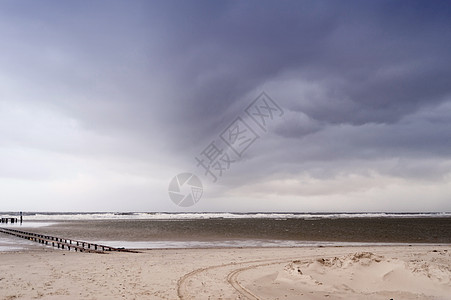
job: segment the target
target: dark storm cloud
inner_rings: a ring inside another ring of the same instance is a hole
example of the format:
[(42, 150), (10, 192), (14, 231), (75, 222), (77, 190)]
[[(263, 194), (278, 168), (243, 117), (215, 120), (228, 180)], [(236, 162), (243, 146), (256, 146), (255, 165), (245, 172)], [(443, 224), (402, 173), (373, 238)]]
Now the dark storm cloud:
[[(229, 119), (250, 101), (247, 93), (287, 72), (292, 74), (291, 80), (302, 82), (316, 82), (322, 91), (321, 96), (314, 99), (301, 99), (295, 94), (289, 95), (294, 101), (279, 99), (286, 109), (300, 112), (321, 123), (341, 124), (392, 123), (424, 107), (433, 107), (448, 99), (450, 92), (451, 59), (448, 51), (451, 47), (450, 10), (446, 2), (427, 3), (423, 2), (331, 2), (297, 2), (231, 3), (221, 6), (178, 7), (172, 11), (177, 17), (164, 22), (163, 30), (169, 35), (168, 41), (164, 46), (168, 51), (168, 66), (178, 92), (168, 101), (171, 105), (170, 114), (176, 119), (174, 136), (179, 130), (182, 143), (188, 142), (182, 136), (188, 136), (196, 141), (204, 137), (208, 139), (224, 126), (224, 118)], [(286, 135), (304, 134), (304, 129), (294, 126), (294, 132), (279, 132)], [(233, 113), (227, 110), (234, 106)]]
[[(166, 124), (171, 135), (176, 135), (180, 129), (185, 137), (190, 128), (195, 138), (210, 137), (223, 125), (220, 120), (234, 102), (242, 101), (245, 106), (248, 93), (285, 72), (292, 72), (294, 80), (319, 82), (324, 94), (321, 99), (299, 101), (288, 105), (288, 109), (302, 112), (319, 121), (337, 123), (396, 122), (401, 117), (422, 107), (441, 103), (450, 92), (451, 64), (449, 52), (451, 48), (450, 6), (445, 2), (425, 2), (379, 1), (368, 3), (359, 1), (331, 2), (324, 1), (244, 2), (131, 2), (95, 2), (47, 5), (31, 3), (21, 6), (10, 5), (26, 25), (8, 31), (23, 43), (23, 69), (19, 74), (27, 74), (42, 84), (50, 86), (50, 79), (57, 90), (78, 88), (78, 101), (54, 99), (82, 117), (113, 127), (148, 128), (153, 125), (148, 119), (174, 120)], [(62, 62), (52, 62), (52, 49), (60, 50)], [(161, 93), (157, 89), (169, 87), (174, 90)]]

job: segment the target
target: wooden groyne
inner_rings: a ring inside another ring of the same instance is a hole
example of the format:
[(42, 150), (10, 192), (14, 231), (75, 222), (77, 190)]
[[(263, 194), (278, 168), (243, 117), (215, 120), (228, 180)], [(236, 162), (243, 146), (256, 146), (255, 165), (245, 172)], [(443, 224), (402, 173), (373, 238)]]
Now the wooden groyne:
[(117, 248), (98, 244), (75, 240), (62, 238), (46, 235), (12, 229), (8, 228), (0, 227), (0, 232), (3, 233), (32, 241), (37, 242), (41, 244), (71, 251), (72, 250), (78, 252), (101, 253), (105, 253), (113, 251), (129, 252), (138, 253), (135, 251), (129, 250), (122, 248)]
[(0, 223), (5, 223), (7, 224), (8, 222), (13, 223), (18, 223), (18, 218), (2, 218), (4, 217), (0, 218)]

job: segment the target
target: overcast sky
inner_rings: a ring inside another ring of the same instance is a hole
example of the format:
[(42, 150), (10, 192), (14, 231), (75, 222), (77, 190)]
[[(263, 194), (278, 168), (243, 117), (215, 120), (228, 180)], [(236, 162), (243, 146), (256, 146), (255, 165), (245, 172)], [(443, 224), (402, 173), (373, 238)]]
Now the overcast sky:
[[(451, 5), (449, 1), (30, 1), (3, 0), (0, 7), (0, 211), (383, 211), (451, 211)], [(203, 197), (190, 208), (179, 207), (169, 199), (168, 186), (173, 176), (184, 172), (195, 173), (204, 185)], [(221, 135), (238, 116), (258, 135), (238, 158), (221, 140)], [(235, 161), (215, 180), (196, 160), (212, 141)], [(244, 111), (264, 91), (282, 109), (269, 118), (263, 131)]]

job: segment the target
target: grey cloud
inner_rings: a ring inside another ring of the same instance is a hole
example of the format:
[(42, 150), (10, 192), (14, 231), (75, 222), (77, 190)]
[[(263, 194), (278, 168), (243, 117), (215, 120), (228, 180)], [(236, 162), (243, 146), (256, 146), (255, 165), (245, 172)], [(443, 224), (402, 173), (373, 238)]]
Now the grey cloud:
[[(391, 176), (437, 178), (447, 173), (451, 146), (449, 140), (451, 79), (451, 5), (446, 1), (371, 1), (282, 1), (213, 2), (209, 1), (182, 2), (162, 1), (79, 1), (72, 3), (49, 1), (22, 1), (6, 1), (0, 4), (0, 44), (3, 54), (0, 58), (0, 101), (25, 107), (39, 106), (76, 121), (84, 135), (84, 143), (60, 145), (64, 139), (39, 141), (24, 135), (14, 138), (20, 146), (37, 147), (73, 154), (129, 158), (144, 163), (153, 159), (170, 167), (195, 165), (194, 156), (213, 139), (264, 89), (284, 108), (285, 114), (232, 171), (233, 177), (224, 178), (223, 185), (240, 185), (277, 176), (282, 178), (305, 172), (319, 178), (332, 177), (341, 172), (366, 172), (372, 169)], [(395, 158), (405, 158), (407, 162), (394, 167), (377, 163)], [(9, 133), (23, 132), (23, 128), (16, 128)]]
[[(77, 91), (70, 100), (63, 99), (57, 91), (53, 101), (97, 128), (104, 122), (105, 129), (145, 129), (149, 132), (154, 124), (149, 119), (179, 121), (165, 126), (169, 137), (174, 135), (176, 146), (189, 133), (196, 140), (211, 136), (223, 125), (220, 121), (225, 111), (237, 101), (248, 101), (245, 97), (250, 91), (288, 71), (296, 72), (298, 80), (312, 80), (324, 83), (325, 97), (316, 103), (298, 103), (295, 109), (323, 122), (363, 124), (367, 122), (393, 122), (425, 105), (440, 103), (449, 91), (449, 56), (445, 50), (451, 46), (450, 36), (442, 28), (449, 25), (446, 18), (449, 12), (439, 8), (444, 5), (439, 2), (436, 6), (417, 3), (406, 6), (399, 2), (392, 3), (383, 1), (369, 4), (351, 1), (340, 4), (326, 2), (307, 1), (276, 4), (271, 2), (222, 4), (157, 2), (153, 5), (143, 2), (125, 6), (119, 2), (110, 5), (99, 15), (100, 4), (94, 5), (95, 14), (90, 7), (82, 5), (58, 5), (51, 11), (37, 7), (38, 14), (23, 13), (24, 28), (19, 32), (12, 30), (11, 34), (19, 34), (18, 41), (30, 40), (21, 49), (41, 46), (37, 53), (28, 51), (21, 57), (27, 67), (17, 75), (23, 77), (26, 72), (48, 91), (52, 89), (48, 79), (56, 79), (53, 89), (65, 93)], [(55, 62), (57, 54), (51, 52), (61, 53), (62, 63)], [(70, 11), (69, 18), (64, 20), (60, 15), (66, 16)], [(161, 91), (171, 86), (172, 91)], [(33, 62), (40, 63), (33, 68)]]

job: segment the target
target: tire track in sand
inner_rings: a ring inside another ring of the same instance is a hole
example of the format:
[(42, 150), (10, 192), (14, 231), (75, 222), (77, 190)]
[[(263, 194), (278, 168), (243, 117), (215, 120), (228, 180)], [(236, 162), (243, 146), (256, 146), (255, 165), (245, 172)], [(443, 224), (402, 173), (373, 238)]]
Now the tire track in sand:
[(246, 267), (239, 268), (234, 270), (228, 274), (227, 279), (228, 283), (235, 288), (235, 290), (239, 292), (240, 294), (248, 299), (253, 300), (259, 300), (258, 296), (254, 294), (247, 289), (239, 283), (238, 278), (239, 275), (243, 272), (253, 269), (265, 266), (287, 263), (295, 259), (291, 258), (287, 259), (275, 261), (268, 263), (259, 264)]
[(188, 283), (196, 276), (202, 273), (217, 269), (226, 268), (237, 266), (241, 266), (238, 268), (234, 268), (230, 271), (226, 271), (225, 274), (228, 274), (221, 280), (231, 286), (241, 296), (246, 299), (250, 299), (254, 300), (259, 298), (248, 290), (239, 284), (237, 280), (238, 275), (242, 272), (250, 269), (273, 264), (278, 264), (293, 260), (298, 258), (292, 258), (276, 259), (264, 259), (248, 261), (227, 263), (228, 264), (215, 265), (197, 269), (190, 272), (186, 274), (179, 279), (177, 283), (177, 294), (180, 299), (196, 299), (198, 295), (190, 295), (188, 288)]

